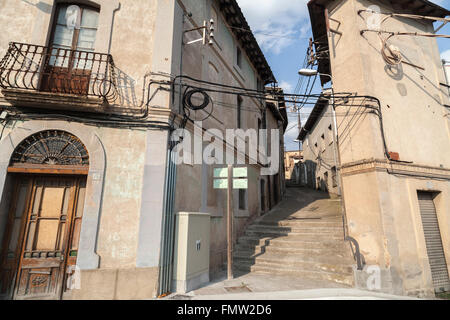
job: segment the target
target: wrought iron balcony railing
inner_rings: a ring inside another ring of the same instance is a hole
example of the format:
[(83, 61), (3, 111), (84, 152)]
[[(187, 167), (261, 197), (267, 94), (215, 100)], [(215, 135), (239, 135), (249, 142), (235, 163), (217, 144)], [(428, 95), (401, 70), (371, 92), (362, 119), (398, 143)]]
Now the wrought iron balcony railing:
[(118, 98), (117, 78), (113, 59), (111, 55), (101, 53), (68, 49), (59, 47), (49, 47), (14, 42), (9, 45), (7, 53), (0, 62), (0, 86), (4, 89), (18, 89), (30, 91), (101, 98), (105, 103), (114, 104)]

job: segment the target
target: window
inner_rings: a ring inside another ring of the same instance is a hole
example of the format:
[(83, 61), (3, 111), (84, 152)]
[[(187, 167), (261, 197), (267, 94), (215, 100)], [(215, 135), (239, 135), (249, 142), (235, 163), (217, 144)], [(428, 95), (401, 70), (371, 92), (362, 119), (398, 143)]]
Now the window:
[(95, 45), (99, 16), (99, 11), (92, 7), (67, 4), (60, 4), (56, 7), (55, 20), (51, 32), (49, 44), (51, 48), (49, 56), (45, 62), (45, 66), (40, 83), (41, 91), (59, 92), (84, 95), (88, 93), (90, 79), (93, 69), (99, 68), (98, 62), (99, 58), (94, 55)]
[(93, 52), (95, 48), (95, 44), (98, 25), (99, 12), (97, 9), (90, 7), (65, 4), (62, 4), (57, 7), (55, 24), (53, 26), (50, 44), (53, 48), (79, 50)]
[(242, 210), (246, 210), (247, 208), (246, 204), (247, 190), (245, 189), (239, 189), (239, 209)]
[(334, 143), (334, 137), (332, 125), (330, 124), (331, 125), (327, 128), (329, 129), (328, 133), (328, 137), (330, 142), (329, 143), (330, 145)]
[(236, 54), (236, 63), (239, 68), (242, 68), (242, 52), (241, 50), (237, 45), (236, 49), (237, 47)]
[(243, 100), (241, 96), (237, 96), (237, 128), (241, 128), (242, 126), (242, 106)]
[(257, 79), (256, 89), (259, 91), (263, 91), (264, 90), (263, 83), (259, 77)]

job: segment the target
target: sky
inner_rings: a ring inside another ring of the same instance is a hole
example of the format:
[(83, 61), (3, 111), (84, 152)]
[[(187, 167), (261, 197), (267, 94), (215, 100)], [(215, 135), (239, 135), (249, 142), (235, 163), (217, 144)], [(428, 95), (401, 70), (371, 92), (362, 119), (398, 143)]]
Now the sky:
[[(307, 4), (308, 0), (237, 0), (275, 76), (278, 81), (279, 86), (289, 93), (305, 93), (306, 81), (301, 89), (295, 90), (299, 81), (298, 70), (302, 67), (309, 42), (308, 38), (312, 37)], [(289, 113), (289, 123), (285, 138), (286, 150), (298, 150), (299, 146), (294, 140), (298, 137), (297, 116), (293, 113)], [(442, 58), (450, 61), (450, 39), (438, 39), (439, 46)], [(313, 106), (307, 106), (301, 110), (302, 122), (304, 124)], [(436, 0), (432, 2), (450, 10), (450, 0)], [(450, 24), (440, 30), (438, 34), (445, 34), (450, 35)], [(312, 93), (320, 93), (320, 86), (317, 80)]]

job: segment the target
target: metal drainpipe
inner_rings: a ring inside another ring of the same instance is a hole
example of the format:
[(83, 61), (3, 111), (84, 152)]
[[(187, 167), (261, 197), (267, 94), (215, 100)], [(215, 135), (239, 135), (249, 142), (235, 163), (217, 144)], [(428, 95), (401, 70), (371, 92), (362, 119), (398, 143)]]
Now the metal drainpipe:
[[(446, 60), (442, 60), (442, 62), (444, 74), (446, 81), (447, 85), (450, 85), (450, 80), (447, 74), (446, 68), (449, 67), (450, 69), (450, 65), (448, 66), (446, 65), (447, 61)], [(447, 87), (448, 91), (449, 99), (450, 97), (450, 87)]]
[[(174, 212), (174, 201), (176, 182), (176, 166), (174, 161), (174, 155), (169, 146), (167, 154), (166, 177), (164, 195), (164, 199), (162, 233), (162, 242), (160, 262), (160, 268), (159, 285), (158, 296), (171, 292), (171, 287), (173, 264), (174, 240), (175, 225)], [(169, 142), (170, 140), (170, 132), (169, 134)]]

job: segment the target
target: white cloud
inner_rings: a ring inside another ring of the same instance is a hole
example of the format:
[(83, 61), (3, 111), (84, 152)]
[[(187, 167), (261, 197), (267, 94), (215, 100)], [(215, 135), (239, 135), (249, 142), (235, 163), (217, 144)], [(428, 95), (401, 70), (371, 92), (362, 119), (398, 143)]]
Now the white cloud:
[(293, 91), (293, 85), (286, 81), (282, 81), (280, 82), (279, 82), (278, 86), (283, 89), (284, 93), (292, 93)]
[(450, 61), (450, 49), (448, 50), (447, 50), (441, 53), (441, 57), (443, 60)]
[(255, 34), (256, 39), (264, 50), (271, 51), (277, 55), (285, 48), (304, 37), (309, 28), (308, 10), (306, 5), (308, 0), (237, 0), (252, 30)]

